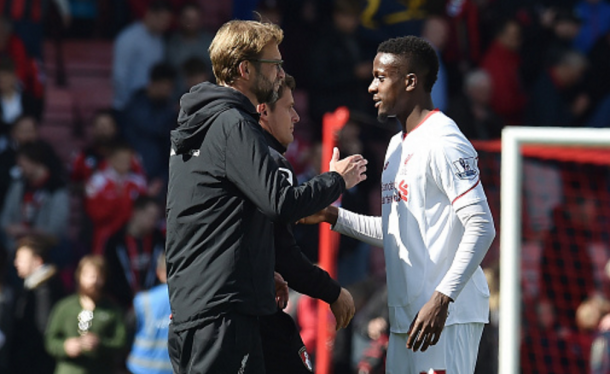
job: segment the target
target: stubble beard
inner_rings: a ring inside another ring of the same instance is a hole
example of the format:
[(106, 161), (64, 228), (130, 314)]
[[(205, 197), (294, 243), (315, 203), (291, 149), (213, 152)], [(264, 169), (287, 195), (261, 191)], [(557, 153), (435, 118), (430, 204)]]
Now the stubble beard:
[(259, 74), (255, 83), (255, 89), (254, 93), (259, 103), (266, 103), (273, 102), (277, 101), (278, 97), (279, 83), (278, 86), (278, 90), (275, 89), (275, 85), (269, 80), (261, 74)]

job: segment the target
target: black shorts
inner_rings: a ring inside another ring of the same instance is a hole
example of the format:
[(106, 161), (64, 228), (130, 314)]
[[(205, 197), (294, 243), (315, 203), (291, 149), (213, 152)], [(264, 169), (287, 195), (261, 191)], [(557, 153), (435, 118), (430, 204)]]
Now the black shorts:
[(261, 346), (260, 331), (258, 317), (239, 314), (234, 313), (212, 320), (194, 328), (176, 332), (171, 323), (169, 328), (168, 347), (171, 362), (175, 374), (265, 374), (265, 370)]
[(266, 374), (311, 374), (313, 370), (304, 344), (300, 336), (297, 326), (291, 316), (279, 310), (277, 313), (269, 316), (260, 317), (260, 333), (262, 341), (263, 352), (266, 369)]

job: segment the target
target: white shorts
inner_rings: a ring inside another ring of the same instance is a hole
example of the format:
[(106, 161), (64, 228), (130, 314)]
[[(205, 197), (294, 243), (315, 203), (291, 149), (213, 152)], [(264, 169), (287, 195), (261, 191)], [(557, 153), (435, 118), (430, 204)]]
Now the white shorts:
[(484, 323), (470, 323), (468, 324), (458, 324), (445, 327), (437, 344), (428, 348), (425, 352), (414, 352), (406, 348), (406, 344), (409, 334), (390, 333), (386, 364), (386, 374), (470, 374), (474, 373)]

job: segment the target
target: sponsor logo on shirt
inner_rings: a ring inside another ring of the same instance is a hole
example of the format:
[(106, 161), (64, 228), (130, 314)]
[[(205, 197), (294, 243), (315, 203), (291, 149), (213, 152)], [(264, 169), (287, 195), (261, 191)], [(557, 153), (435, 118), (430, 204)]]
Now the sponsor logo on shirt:
[(475, 178), (478, 174), (477, 165), (477, 161), (475, 157), (471, 157), (469, 158), (460, 158), (452, 163), (456, 169), (455, 175), (459, 178), (463, 180), (471, 180)]
[(397, 182), (382, 183), (382, 204), (389, 204), (395, 202), (403, 201), (408, 202), (407, 194), (408, 196), (408, 184), (403, 180), (398, 183), (398, 188), (396, 185)]
[(439, 370), (431, 369), (426, 372), (422, 372), (419, 374), (446, 374), (446, 370)]

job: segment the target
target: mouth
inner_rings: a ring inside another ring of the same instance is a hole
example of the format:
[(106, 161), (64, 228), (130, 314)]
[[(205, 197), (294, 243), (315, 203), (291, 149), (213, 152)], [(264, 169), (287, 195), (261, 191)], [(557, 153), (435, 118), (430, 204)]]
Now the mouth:
[(373, 97), (373, 101), (375, 102), (375, 107), (377, 110), (381, 104), (381, 99), (377, 98), (378, 97)]

